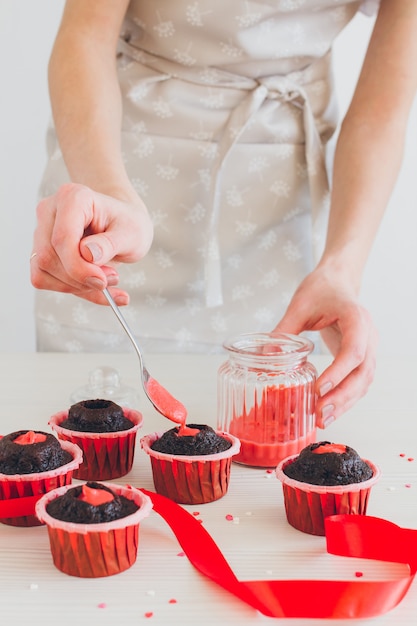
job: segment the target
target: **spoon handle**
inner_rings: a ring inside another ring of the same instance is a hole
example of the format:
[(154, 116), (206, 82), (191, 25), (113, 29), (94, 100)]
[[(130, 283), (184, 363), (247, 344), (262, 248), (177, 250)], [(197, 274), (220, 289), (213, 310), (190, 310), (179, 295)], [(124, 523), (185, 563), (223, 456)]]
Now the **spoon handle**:
[(143, 355), (137, 343), (129, 326), (121, 312), (119, 308), (112, 297), (107, 288), (103, 288), (103, 293), (125, 331), (129, 338), (139, 358), (141, 367), (141, 372), (142, 378), (144, 385), (148, 382), (149, 374), (144, 363)]

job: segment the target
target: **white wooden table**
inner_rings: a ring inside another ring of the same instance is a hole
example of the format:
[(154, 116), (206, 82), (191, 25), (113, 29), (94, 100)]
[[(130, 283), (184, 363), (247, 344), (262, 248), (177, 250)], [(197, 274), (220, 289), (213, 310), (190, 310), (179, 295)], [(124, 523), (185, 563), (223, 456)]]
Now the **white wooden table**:
[[(184, 556), (171, 530), (155, 512), (141, 524), (138, 559), (132, 568), (116, 576), (98, 579), (83, 579), (67, 576), (56, 569), (51, 560), (46, 527), (20, 528), (0, 525), (0, 624), (60, 625), (87, 624), (134, 626), (144, 623), (156, 625), (250, 625), (282, 622), (294, 626), (323, 624), (322, 620), (272, 619), (263, 616), (198, 573)], [(368, 580), (404, 574), (403, 566), (336, 557), (326, 553), (324, 538), (301, 534), (286, 523), (281, 486), (274, 474), (233, 464), (228, 494), (214, 503), (187, 508), (199, 518), (215, 540), (238, 577), (243, 580), (290, 578), (351, 578), (360, 569)], [(382, 478), (372, 491), (368, 513), (391, 521), (403, 527), (417, 528), (417, 418), (416, 367), (411, 357), (409, 362), (379, 361), (375, 382), (366, 397), (324, 432), (318, 431), (319, 438), (352, 445), (363, 456), (371, 459), (382, 468)], [(86, 383), (90, 371), (98, 366), (107, 365), (118, 369), (124, 382), (133, 386), (140, 385), (135, 354), (0, 354), (0, 434), (20, 429), (47, 429), (49, 415), (70, 405), (70, 393)], [(216, 373), (224, 356), (182, 355), (148, 355), (146, 361), (150, 372), (188, 407), (191, 422), (216, 424)], [(417, 586), (415, 582), (399, 606), (389, 613), (371, 620), (325, 620), (328, 625), (353, 623), (378, 625), (417, 626)], [(153, 490), (150, 461), (138, 444), (133, 469), (127, 477), (118, 481)], [(173, 425), (157, 414), (141, 393), (139, 408), (144, 414), (144, 425), (138, 435), (169, 428)], [(315, 357), (313, 361), (321, 371), (326, 363), (326, 357)]]

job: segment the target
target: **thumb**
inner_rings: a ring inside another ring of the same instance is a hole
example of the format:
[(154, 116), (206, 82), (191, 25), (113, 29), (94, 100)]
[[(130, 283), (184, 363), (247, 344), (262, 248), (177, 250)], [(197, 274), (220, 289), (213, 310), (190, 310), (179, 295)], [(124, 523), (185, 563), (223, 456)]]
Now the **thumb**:
[(300, 310), (290, 304), (286, 311), (281, 319), (275, 327), (271, 332), (272, 336), (279, 333), (285, 333), (297, 335), (306, 329), (306, 320), (302, 314), (301, 314)]
[(114, 247), (111, 242), (108, 236), (103, 234), (98, 234), (85, 237), (80, 243), (80, 252), (82, 256), (86, 261), (101, 265), (111, 260), (115, 255)]

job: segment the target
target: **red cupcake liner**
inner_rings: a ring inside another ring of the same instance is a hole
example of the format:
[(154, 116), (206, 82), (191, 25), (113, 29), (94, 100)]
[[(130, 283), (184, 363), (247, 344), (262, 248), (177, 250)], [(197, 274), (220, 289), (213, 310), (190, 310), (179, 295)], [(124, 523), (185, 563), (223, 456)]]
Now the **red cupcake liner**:
[(124, 431), (100, 433), (95, 433), (75, 431), (59, 426), (68, 416), (68, 411), (62, 411), (52, 416), (48, 423), (55, 432), (60, 440), (73, 442), (83, 450), (83, 461), (79, 468), (74, 472), (74, 477), (81, 480), (93, 480), (98, 481), (116, 479), (126, 475), (131, 469), (133, 465), (137, 430), (143, 425), (143, 417), (141, 413), (135, 410), (123, 407), (124, 416), (135, 425), (131, 428)]
[(230, 477), (232, 457), (239, 452), (240, 442), (236, 437), (221, 431), (215, 432), (229, 440), (233, 445), (227, 450), (216, 454), (193, 456), (167, 454), (152, 450), (151, 446), (155, 440), (161, 437), (163, 433), (153, 433), (141, 438), (141, 445), (143, 449), (150, 457), (154, 484), (156, 492), (169, 498), (177, 503), (186, 504), (202, 504), (214, 501), (224, 496), (228, 489)]
[[(41, 495), (51, 491), (59, 487), (71, 484), (73, 475), (82, 462), (82, 453), (79, 447), (70, 442), (62, 441), (60, 446), (72, 455), (73, 459), (68, 463), (50, 471), (38, 473), (13, 475), (0, 474), (0, 500), (4, 501), (19, 498)], [(34, 526), (38, 526), (42, 524), (35, 514), (35, 504), (33, 504), (33, 514), (18, 516), (0, 518), (0, 522), (7, 525), (25, 527)]]
[(99, 524), (80, 524), (58, 520), (49, 515), (46, 510), (47, 504), (52, 500), (64, 494), (71, 486), (63, 487), (48, 493), (39, 500), (36, 505), (36, 513), (40, 520), (47, 525), (51, 552), (54, 566), (64, 573), (73, 576), (87, 578), (105, 577), (117, 574), (131, 567), (137, 560), (140, 521), (149, 515), (152, 508), (152, 503), (149, 497), (139, 490), (131, 487), (112, 484), (106, 484), (112, 491), (134, 501), (140, 508), (134, 513), (126, 517), (111, 522)]
[(324, 519), (331, 515), (343, 514), (362, 515), (366, 514), (371, 489), (380, 477), (380, 469), (369, 460), (363, 460), (372, 468), (373, 476), (369, 479), (359, 483), (353, 483), (348, 485), (326, 486), (314, 485), (298, 481), (288, 477), (284, 472), (285, 467), (295, 461), (298, 455), (294, 455), (282, 461), (276, 469), (276, 475), (282, 483), (285, 509), (288, 523), (296, 529), (309, 534), (325, 536)]

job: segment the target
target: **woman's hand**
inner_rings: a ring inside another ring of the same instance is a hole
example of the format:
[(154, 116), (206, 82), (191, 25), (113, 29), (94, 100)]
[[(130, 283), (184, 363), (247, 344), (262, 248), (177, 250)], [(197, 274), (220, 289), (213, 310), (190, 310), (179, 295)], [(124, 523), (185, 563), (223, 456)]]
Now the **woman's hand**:
[(284, 316), (271, 334), (282, 332), (298, 334), (304, 331), (320, 331), (324, 341), (335, 358), (330, 366), (323, 371), (317, 381), (317, 426), (325, 428), (346, 411), (359, 399), (365, 395), (373, 379), (376, 365), (377, 333), (369, 314), (359, 303), (355, 290), (349, 285), (348, 281), (343, 282), (343, 276), (338, 272), (331, 273), (326, 269), (319, 266), (301, 284), (294, 295)]
[[(113, 287), (119, 282), (116, 267), (118, 262), (133, 263), (144, 257), (150, 248), (153, 235), (153, 226), (145, 205), (140, 200), (127, 202), (96, 192), (85, 186), (71, 183), (62, 186), (57, 193), (42, 200), (37, 207), (37, 226), (34, 233), (33, 254), (31, 260), (31, 280), (34, 287), (44, 289), (74, 294), (92, 302), (103, 304), (108, 303), (100, 292), (107, 286)], [(128, 304), (128, 293), (119, 289), (112, 289), (112, 294), (119, 305)]]

